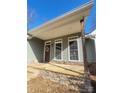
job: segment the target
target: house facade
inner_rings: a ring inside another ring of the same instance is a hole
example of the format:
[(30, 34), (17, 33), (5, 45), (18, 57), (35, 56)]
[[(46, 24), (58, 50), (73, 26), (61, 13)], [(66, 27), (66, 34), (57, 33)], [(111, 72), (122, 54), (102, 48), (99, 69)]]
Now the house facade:
[[(80, 22), (82, 16), (83, 18), (84, 16), (84, 21), (90, 13), (90, 9), (92, 8), (92, 2), (90, 2), (75, 9), (69, 12), (65, 13), (65, 14), (54, 19), (32, 30), (28, 32), (27, 47), (27, 59), (28, 63), (37, 62), (53, 62), (51, 61), (58, 62), (65, 62), (69, 63), (70, 62), (83, 63), (83, 48), (82, 31), (82, 26)], [(95, 50), (95, 39), (91, 38), (86, 38), (86, 42), (87, 58), (88, 62), (95, 62), (96, 57)]]

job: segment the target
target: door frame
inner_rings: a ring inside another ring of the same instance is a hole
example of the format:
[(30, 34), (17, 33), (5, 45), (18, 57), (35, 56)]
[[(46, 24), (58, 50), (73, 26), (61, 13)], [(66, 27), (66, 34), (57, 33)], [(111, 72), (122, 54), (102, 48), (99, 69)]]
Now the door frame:
[(45, 63), (45, 51), (46, 45), (50, 45), (50, 59), (51, 57), (51, 41), (45, 41), (44, 44), (44, 58), (43, 59)]

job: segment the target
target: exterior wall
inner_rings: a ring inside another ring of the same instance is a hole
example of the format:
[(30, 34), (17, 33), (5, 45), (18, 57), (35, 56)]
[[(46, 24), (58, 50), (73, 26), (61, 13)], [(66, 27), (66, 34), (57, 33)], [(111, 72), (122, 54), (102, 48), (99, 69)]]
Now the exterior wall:
[(96, 62), (96, 55), (95, 44), (95, 40), (93, 39), (87, 39), (86, 42), (86, 46), (87, 54), (87, 58), (89, 63), (94, 62)]
[[(45, 41), (35, 38), (31, 38), (33, 39), (28, 39), (27, 42), (27, 59), (28, 63), (33, 62), (44, 62), (44, 45)], [(80, 36), (80, 33), (76, 33), (74, 34), (73, 34), (57, 38), (51, 39), (52, 40), (48, 40), (46, 41), (51, 41), (50, 58), (51, 62), (52, 61), (54, 60), (55, 62), (54, 57), (54, 52), (55, 40), (60, 39), (62, 39), (63, 52), (62, 55), (63, 53), (62, 57), (63, 55), (62, 59), (63, 57), (62, 61), (67, 62), (69, 61), (68, 48), (69, 48), (68, 45), (68, 37), (78, 36), (77, 42), (78, 40), (79, 56), (79, 62), (83, 62), (83, 53), (82, 46), (83, 48), (82, 41), (82, 40)], [(88, 62), (92, 63), (90, 62), (96, 62), (96, 58), (95, 45), (95, 40), (91, 39), (87, 39), (86, 42), (87, 55), (88, 61)]]
[[(45, 41), (51, 41), (51, 47), (50, 51), (51, 49), (50, 54), (51, 58), (50, 59), (51, 61), (54, 60), (54, 52), (55, 40), (60, 39), (62, 39), (63, 44), (62, 42), (63, 49), (62, 54), (63, 54), (62, 57), (63, 55), (62, 59), (63, 57), (62, 61), (66, 62), (69, 61), (68, 54), (68, 37), (77, 36), (78, 36), (78, 40), (79, 42), (78, 47), (80, 51), (78, 51), (79, 53), (79, 62), (83, 62), (83, 58), (82, 47), (82, 43), (81, 39), (80, 35), (81, 37), (80, 33), (77, 33), (73, 34), (61, 37), (48, 40)], [(58, 60), (57, 59), (57, 61), (58, 61)]]
[(33, 39), (28, 39), (27, 42), (27, 61), (28, 63), (35, 62), (42, 62), (43, 60), (43, 55), (44, 45), (44, 41), (41, 40), (37, 38), (31, 38)]

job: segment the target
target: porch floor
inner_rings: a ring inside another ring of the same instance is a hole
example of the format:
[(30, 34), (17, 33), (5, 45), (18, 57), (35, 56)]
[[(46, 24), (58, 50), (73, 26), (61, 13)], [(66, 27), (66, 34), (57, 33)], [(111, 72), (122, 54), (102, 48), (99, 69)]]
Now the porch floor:
[(67, 75), (76, 76), (82, 76), (84, 71), (84, 67), (83, 66), (75, 65), (67, 65), (63, 64), (49, 63), (34, 63), (32, 64), (28, 64), (27, 67), (27, 76), (28, 74), (27, 79), (28, 81), (32, 79), (33, 78), (37, 77), (38, 73), (42, 70), (44, 70), (54, 72), (63, 74)]

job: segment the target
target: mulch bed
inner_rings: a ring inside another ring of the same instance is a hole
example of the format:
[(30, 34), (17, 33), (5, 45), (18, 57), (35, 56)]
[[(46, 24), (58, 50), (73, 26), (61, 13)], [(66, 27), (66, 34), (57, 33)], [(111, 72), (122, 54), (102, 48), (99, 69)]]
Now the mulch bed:
[(29, 81), (28, 80), (27, 87), (27, 93), (81, 93), (78, 91), (76, 91), (68, 88), (67, 86), (61, 85), (55, 82), (51, 81), (47, 79), (43, 79), (42, 77), (38, 77), (33, 79)]

